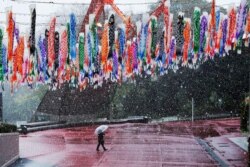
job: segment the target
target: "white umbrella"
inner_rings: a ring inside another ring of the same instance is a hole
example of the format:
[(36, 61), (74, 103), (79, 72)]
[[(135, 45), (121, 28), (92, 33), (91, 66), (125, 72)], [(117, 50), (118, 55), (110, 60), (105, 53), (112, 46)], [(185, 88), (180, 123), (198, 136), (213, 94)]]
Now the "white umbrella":
[(95, 134), (97, 135), (101, 133), (106, 131), (108, 128), (108, 126), (106, 125), (102, 125), (98, 127), (95, 129)]

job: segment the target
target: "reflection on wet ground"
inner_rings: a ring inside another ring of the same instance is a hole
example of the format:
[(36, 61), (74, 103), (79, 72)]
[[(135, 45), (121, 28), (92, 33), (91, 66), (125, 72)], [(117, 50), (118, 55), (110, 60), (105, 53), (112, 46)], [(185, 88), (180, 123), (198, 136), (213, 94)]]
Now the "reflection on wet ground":
[(105, 152), (104, 151), (96, 152), (96, 142), (97, 138), (94, 133), (96, 126), (92, 126), (44, 131), (31, 133), (26, 136), (20, 136), (20, 160), (15, 163), (12, 167), (52, 167), (56, 166), (61, 167), (148, 167), (185, 166), (219, 166), (220, 164), (214, 157), (209, 154), (203, 146), (198, 143), (197, 138), (202, 139), (218, 158), (226, 164), (233, 166), (245, 166), (247, 161), (247, 153), (242, 149), (232, 142), (229, 138), (238, 137), (242, 137), (239, 128), (240, 123), (239, 119), (226, 119), (222, 120), (195, 121), (195, 123), (187, 122), (176, 122), (145, 124), (122, 124), (110, 125), (105, 137), (106, 141), (106, 146), (109, 150)]

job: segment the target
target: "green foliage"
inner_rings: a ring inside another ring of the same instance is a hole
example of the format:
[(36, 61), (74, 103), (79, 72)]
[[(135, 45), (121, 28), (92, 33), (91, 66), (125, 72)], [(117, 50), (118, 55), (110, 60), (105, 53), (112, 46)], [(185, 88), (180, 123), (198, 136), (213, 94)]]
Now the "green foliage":
[(111, 103), (114, 107), (114, 118), (122, 118), (135, 115), (142, 116), (147, 116), (155, 118), (178, 115), (191, 117), (191, 101), (194, 97), (195, 107), (195, 116), (199, 116), (204, 117), (206, 113), (211, 115), (216, 114), (229, 114), (232, 112), (239, 115), (241, 110), (240, 105), (244, 98), (245, 93), (249, 91), (249, 86), (250, 60), (247, 51), (241, 55), (237, 55), (233, 53), (225, 57), (215, 57), (214, 60), (208, 60), (197, 69), (181, 68), (175, 73), (170, 70), (168, 74), (164, 76), (160, 76), (156, 81), (153, 81), (149, 78), (136, 78), (136, 84), (132, 84), (128, 83), (118, 87), (117, 88), (114, 99)]
[(17, 127), (14, 125), (2, 123), (0, 123), (0, 133), (9, 133), (16, 132), (17, 131)]

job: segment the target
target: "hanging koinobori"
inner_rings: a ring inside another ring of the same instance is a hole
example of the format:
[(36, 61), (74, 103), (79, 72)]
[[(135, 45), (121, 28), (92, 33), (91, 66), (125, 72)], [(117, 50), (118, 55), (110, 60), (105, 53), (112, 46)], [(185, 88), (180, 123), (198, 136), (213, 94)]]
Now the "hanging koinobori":
[[(102, 86), (104, 81), (118, 82), (120, 84), (125, 81), (134, 82), (137, 76), (146, 77), (166, 74), (170, 70), (176, 71), (179, 65), (193, 68), (209, 59), (213, 59), (216, 54), (221, 57), (227, 55), (230, 50), (235, 50), (239, 55), (243, 46), (249, 47), (250, 43), (250, 14), (249, 7), (246, 0), (242, 0), (238, 9), (233, 6), (229, 7), (227, 13), (222, 13), (220, 9), (215, 4), (215, 0), (212, 0), (210, 14), (195, 6), (192, 19), (183, 17), (186, 16), (180, 11), (177, 17), (170, 13), (170, 1), (166, 0), (150, 17), (147, 13), (143, 15), (141, 21), (138, 21), (133, 28), (137, 32), (131, 34), (130, 17), (127, 18), (122, 15), (122, 19), (125, 19), (125, 24), (117, 24), (116, 15), (111, 13), (101, 28), (96, 13), (89, 15), (89, 21), (85, 28), (85, 32), (81, 32), (77, 36), (77, 17), (72, 13), (69, 17), (69, 21), (64, 29), (57, 31), (56, 22), (56, 17), (52, 17), (49, 25), (43, 34), (36, 34), (36, 7), (31, 4), (31, 22), (30, 31), (27, 39), (25, 35), (19, 33), (20, 31), (16, 23), (11, 9), (7, 9), (7, 14), (6, 31), (0, 25), (0, 82), (8, 81), (11, 86), (11, 91), (18, 88), (20, 84), (26, 83), (31, 88), (38, 84), (49, 84), (52, 90), (60, 88), (63, 83), (68, 83), (72, 87), (79, 88), (82, 92), (88, 85), (96, 88)], [(161, 30), (159, 24), (161, 19), (158, 19), (160, 13), (164, 15), (163, 20), (164, 26)], [(176, 27), (177, 31), (173, 31), (173, 22), (178, 19), (174, 18), (179, 18)], [(120, 17), (122, 12), (116, 8), (114, 9)], [(173, 32), (177, 33), (173, 37)]]

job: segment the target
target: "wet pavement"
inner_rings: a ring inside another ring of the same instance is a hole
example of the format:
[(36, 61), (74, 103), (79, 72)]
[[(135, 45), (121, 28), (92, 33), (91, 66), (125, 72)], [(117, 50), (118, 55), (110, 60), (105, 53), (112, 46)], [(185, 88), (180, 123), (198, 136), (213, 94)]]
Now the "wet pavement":
[[(203, 121), (196, 121), (195, 123), (187, 122), (176, 122), (145, 124), (124, 124), (110, 125), (105, 137), (105, 144), (109, 151), (103, 152), (102, 147), (98, 153), (96, 150), (97, 137), (94, 135), (94, 131), (97, 126), (92, 126), (42, 131), (20, 136), (20, 159), (12, 167), (105, 167), (156, 167), (179, 166), (195, 166), (199, 167), (228, 166), (247, 166), (247, 152), (229, 139), (234, 138), (242, 137), (239, 128), (240, 123), (239, 119), (223, 119), (225, 120)], [(206, 144), (201, 144), (201, 141)]]

